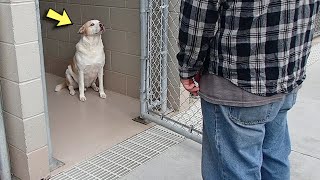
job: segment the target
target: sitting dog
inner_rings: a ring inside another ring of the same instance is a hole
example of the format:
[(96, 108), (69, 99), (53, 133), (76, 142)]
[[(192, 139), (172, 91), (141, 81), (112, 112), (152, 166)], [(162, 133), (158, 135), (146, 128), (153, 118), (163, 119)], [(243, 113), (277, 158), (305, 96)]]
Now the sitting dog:
[[(79, 30), (78, 33), (81, 34), (81, 38), (76, 47), (76, 52), (71, 63), (68, 67), (65, 73), (66, 78), (64, 83), (60, 84), (56, 86), (55, 91), (59, 91), (64, 88), (68, 87), (71, 95), (75, 95), (75, 90), (73, 89), (79, 88), (80, 93), (79, 97), (81, 101), (85, 101), (86, 99), (84, 92), (86, 91), (86, 88), (92, 87), (94, 91), (99, 91), (100, 97), (102, 98), (106, 98), (106, 95), (104, 91), (103, 76), (105, 61), (105, 55), (104, 48), (101, 36), (105, 31), (105, 27), (100, 21), (96, 20), (90, 20), (83, 25)], [(99, 81), (99, 87), (97, 87), (96, 82), (97, 78)]]

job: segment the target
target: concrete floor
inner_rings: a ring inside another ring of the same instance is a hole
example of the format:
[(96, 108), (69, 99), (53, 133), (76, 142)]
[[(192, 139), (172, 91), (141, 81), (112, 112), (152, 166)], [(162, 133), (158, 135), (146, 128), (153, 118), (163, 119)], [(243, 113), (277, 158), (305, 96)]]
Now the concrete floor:
[(50, 74), (46, 74), (48, 101), (48, 107), (53, 150), (54, 157), (64, 162), (66, 165), (51, 173), (53, 175), (57, 174), (62, 171), (71, 167), (76, 164), (117, 144), (132, 136), (137, 134), (151, 127), (153, 124), (145, 125), (132, 121), (132, 119), (139, 116), (139, 101), (130, 97), (107, 91), (107, 99), (101, 99), (98, 93), (90, 89), (86, 92), (87, 100), (86, 102), (79, 101), (78, 93), (74, 96), (69, 95), (68, 89), (64, 89), (60, 92), (54, 92), (55, 86), (63, 81), (65, 79)]
[[(292, 139), (292, 148), (293, 150), (291, 155), (292, 173), (292, 180), (316, 180), (320, 179), (320, 106), (320, 60), (308, 67), (308, 77), (302, 89), (300, 90), (296, 105), (289, 114), (289, 126)], [(198, 144), (189, 140), (187, 140), (170, 149), (156, 158), (142, 165), (126, 176), (121, 179), (123, 180), (201, 180), (201, 174), (200, 164), (201, 154), (201, 145)], [(320, 44), (319, 46), (318, 54), (312, 54), (313, 58), (317, 58), (320, 57)]]
[(132, 172), (126, 176), (119, 180), (201, 180), (201, 170), (200, 166), (201, 160), (201, 145), (193, 141), (189, 140), (185, 140), (185, 141), (173, 147), (154, 159), (140, 166)]

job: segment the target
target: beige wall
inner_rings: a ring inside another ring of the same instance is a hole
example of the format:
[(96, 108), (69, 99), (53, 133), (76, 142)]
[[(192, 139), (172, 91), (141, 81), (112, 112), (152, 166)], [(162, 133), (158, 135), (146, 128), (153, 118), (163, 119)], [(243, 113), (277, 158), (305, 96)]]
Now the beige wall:
[(180, 1), (178, 0), (169, 0), (169, 4), (168, 27), (169, 27), (168, 34), (168, 89), (168, 104), (169, 108), (172, 108), (177, 111), (179, 110), (183, 110), (189, 107), (190, 103), (189, 101), (189, 97), (190, 93), (184, 89), (180, 82), (180, 78), (178, 68), (178, 62), (176, 58), (176, 56), (179, 51), (179, 49), (177, 45), (178, 38), (179, 22), (179, 17)]
[[(103, 37), (105, 47), (106, 57), (105, 76), (106, 88), (113, 91), (139, 99), (140, 71), (140, 33), (139, 0), (51, 0), (40, 0), (40, 7), (42, 18), (42, 34), (43, 36), (46, 71), (63, 77), (66, 68), (73, 56), (75, 51), (75, 45), (81, 37), (76, 33), (83, 23), (92, 18), (101, 20), (106, 26), (107, 30)], [(187, 102), (189, 95), (181, 86), (180, 82), (176, 57), (178, 50), (177, 44), (180, 0), (170, 0), (169, 9), (169, 21), (168, 62), (169, 67), (168, 72), (169, 79), (168, 84), (168, 102), (169, 107), (177, 110), (183, 107), (187, 107), (189, 103)], [(74, 24), (74, 25), (58, 29), (54, 27), (55, 23), (46, 19), (45, 15), (49, 7), (61, 12), (65, 7)]]
[(36, 18), (35, 3), (33, 0), (0, 0), (0, 77), (2, 89), (3, 103), (3, 112), (11, 162), (12, 173), (21, 180), (30, 180), (40, 179), (47, 176), (49, 172), (48, 152), (44, 113), (44, 109), (42, 85), (40, 70), (40, 61), (37, 26)]
[(91, 19), (98, 19), (106, 25), (107, 30), (103, 37), (106, 55), (105, 78), (106, 89), (136, 98), (139, 98), (140, 66), (140, 35), (139, 0), (52, 0), (40, 0), (41, 14), (43, 18), (50, 7), (61, 12), (64, 7), (66, 9), (74, 25), (58, 29), (54, 28), (54, 22), (46, 20), (45, 18), (41, 21), (42, 25), (42, 31), (44, 46), (45, 61), (46, 71), (63, 77), (65, 70), (75, 51), (75, 45), (78, 41), (80, 37), (77, 33), (82, 24)]

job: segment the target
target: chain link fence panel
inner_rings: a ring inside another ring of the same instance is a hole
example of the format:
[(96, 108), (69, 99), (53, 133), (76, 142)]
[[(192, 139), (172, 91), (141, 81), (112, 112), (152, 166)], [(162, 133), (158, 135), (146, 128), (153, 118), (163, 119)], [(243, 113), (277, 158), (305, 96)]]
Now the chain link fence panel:
[(315, 21), (315, 32), (314, 36), (316, 37), (320, 36), (320, 13), (318, 13), (318, 14)]
[[(201, 141), (202, 131), (202, 118), (200, 98), (192, 96), (191, 94), (182, 87), (179, 76), (178, 63), (176, 56), (179, 50), (177, 45), (178, 39), (180, 7), (180, 0), (150, 0), (146, 1), (142, 0), (146, 8), (140, 12), (146, 12), (146, 22), (141, 22), (147, 24), (146, 32), (142, 36), (146, 35), (146, 39), (145, 79), (144, 88), (145, 86), (145, 98), (141, 101), (146, 103), (147, 112), (145, 112), (145, 117), (174, 130), (199, 142)], [(316, 36), (320, 36), (320, 16), (318, 15), (315, 22), (315, 32)]]
[(151, 112), (160, 119), (166, 123), (174, 127), (196, 136), (201, 137), (202, 131), (202, 118), (200, 100), (198, 97), (194, 97), (181, 86), (176, 55), (178, 52), (178, 47), (177, 43), (178, 39), (180, 0), (149, 0), (147, 12), (148, 12), (148, 39), (147, 47), (148, 49), (147, 67), (146, 78), (147, 78), (146, 87), (148, 111)]

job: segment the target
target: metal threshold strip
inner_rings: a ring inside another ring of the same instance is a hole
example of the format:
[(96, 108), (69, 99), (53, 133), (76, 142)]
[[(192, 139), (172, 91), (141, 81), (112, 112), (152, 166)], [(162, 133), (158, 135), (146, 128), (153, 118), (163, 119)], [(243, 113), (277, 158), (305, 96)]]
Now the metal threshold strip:
[(129, 173), (136, 168), (157, 156), (169, 148), (182, 142), (185, 138), (178, 134), (164, 128), (160, 126), (155, 126), (134, 136), (93, 157), (78, 164), (73, 167), (69, 170), (63, 172), (51, 178), (51, 180), (115, 180), (120, 178), (124, 176)]

